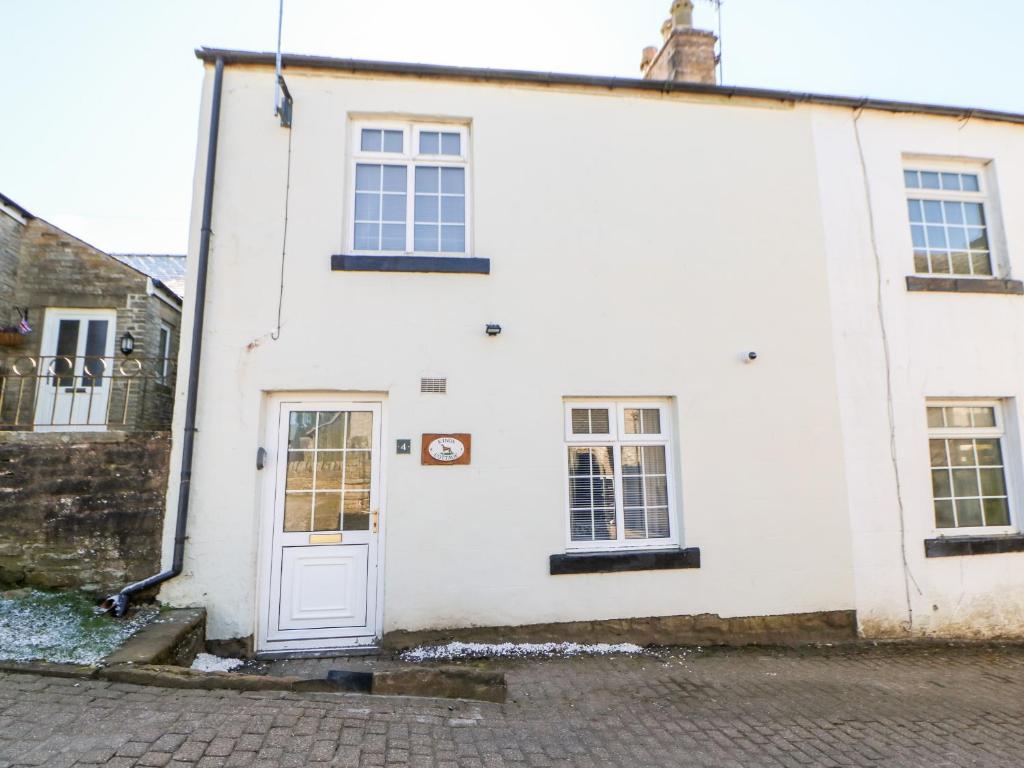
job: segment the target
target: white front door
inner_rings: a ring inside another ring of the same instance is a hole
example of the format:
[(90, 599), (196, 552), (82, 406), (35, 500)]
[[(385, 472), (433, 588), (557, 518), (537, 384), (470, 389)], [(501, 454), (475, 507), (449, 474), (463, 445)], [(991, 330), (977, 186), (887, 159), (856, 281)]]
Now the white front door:
[(105, 431), (112, 378), (116, 314), (115, 310), (66, 309), (46, 309), (39, 365), (39, 382), (34, 420), (36, 431)]
[(334, 649), (375, 644), (378, 633), (377, 618), (379, 523), (380, 403), (316, 402), (279, 402), (271, 431), (277, 459), (266, 469), (273, 471), (272, 507), (265, 512), (272, 521), (264, 553), (269, 570), (265, 570), (258, 651), (314, 649)]

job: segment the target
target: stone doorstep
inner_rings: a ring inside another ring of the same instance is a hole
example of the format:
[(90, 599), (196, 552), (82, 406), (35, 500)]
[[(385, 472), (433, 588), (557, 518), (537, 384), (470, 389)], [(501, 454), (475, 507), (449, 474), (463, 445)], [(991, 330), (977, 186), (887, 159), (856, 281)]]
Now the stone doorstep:
[(203, 650), (206, 626), (206, 610), (201, 608), (188, 609), (175, 609), (162, 611), (156, 619), (139, 630), (118, 649), (103, 660), (103, 665), (109, 667), (126, 664), (145, 665), (175, 665), (189, 667), (198, 653)]

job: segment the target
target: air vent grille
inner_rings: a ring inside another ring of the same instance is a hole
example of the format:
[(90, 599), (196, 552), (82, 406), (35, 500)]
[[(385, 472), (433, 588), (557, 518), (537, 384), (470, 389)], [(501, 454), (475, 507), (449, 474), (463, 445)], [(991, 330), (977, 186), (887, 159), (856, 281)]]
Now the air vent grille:
[(420, 387), (421, 393), (432, 393), (445, 394), (447, 391), (447, 378), (421, 378)]

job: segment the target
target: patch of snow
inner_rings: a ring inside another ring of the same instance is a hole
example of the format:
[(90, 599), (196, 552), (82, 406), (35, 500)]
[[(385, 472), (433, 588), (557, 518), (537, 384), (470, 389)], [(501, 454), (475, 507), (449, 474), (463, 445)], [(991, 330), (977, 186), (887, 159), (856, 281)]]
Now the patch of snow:
[(206, 672), (228, 672), (244, 665), (244, 661), (240, 659), (219, 657), (208, 653), (199, 653), (191, 665), (191, 669)]
[(43, 661), (78, 664), (95, 664), (117, 648), (128, 638), (158, 615), (157, 608), (141, 606), (130, 619), (116, 619), (100, 614), (87, 596), (74, 592), (51, 592), (33, 589), (19, 589), (0, 593), (0, 658), (12, 661)]
[(585, 655), (640, 654), (646, 653), (645, 649), (632, 643), (604, 644), (583, 644), (566, 642), (560, 643), (504, 643), (496, 644), (452, 642), (441, 646), (421, 646), (404, 652), (401, 656), (404, 661), (420, 661), (484, 658), (521, 658), (568, 657)]

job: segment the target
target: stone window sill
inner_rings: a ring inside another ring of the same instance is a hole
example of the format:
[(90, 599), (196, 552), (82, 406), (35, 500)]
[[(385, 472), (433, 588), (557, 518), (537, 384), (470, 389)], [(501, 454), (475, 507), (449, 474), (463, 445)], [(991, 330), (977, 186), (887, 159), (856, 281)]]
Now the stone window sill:
[(395, 256), (349, 255), (342, 254), (331, 256), (331, 271), (395, 272), (410, 273), (486, 274), (490, 274), (490, 260), (486, 258), (430, 256)]
[(924, 540), (926, 558), (966, 556), (1009, 553), (1014, 552), (1024, 552), (1024, 535), (1019, 534), (1011, 535), (981, 536), (946, 537)]
[(918, 292), (940, 292), (1000, 294), (1019, 295), (1024, 294), (1024, 282), (1018, 280), (998, 279), (921, 276), (906, 276), (907, 291)]
[(550, 556), (550, 575), (556, 575), (625, 572), (633, 571), (691, 569), (700, 567), (700, 548), (681, 549), (620, 551), (615, 552), (555, 554)]

